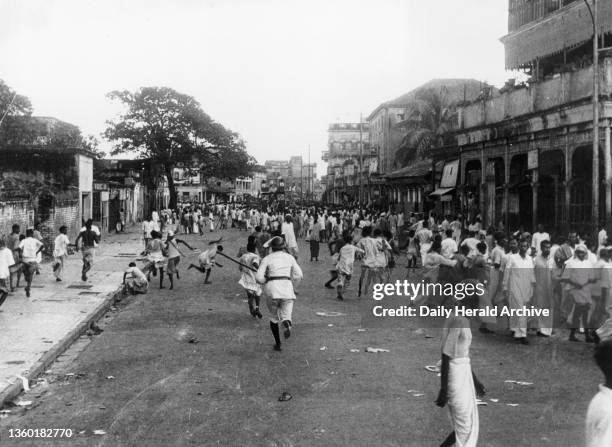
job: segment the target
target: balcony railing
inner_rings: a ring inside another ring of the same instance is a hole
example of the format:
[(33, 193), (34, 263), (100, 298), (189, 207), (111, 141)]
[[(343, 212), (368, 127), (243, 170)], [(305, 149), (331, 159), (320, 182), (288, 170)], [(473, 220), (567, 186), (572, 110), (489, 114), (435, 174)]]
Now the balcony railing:
[[(460, 118), (459, 129), (466, 129), (493, 124), (509, 119), (544, 111), (567, 104), (590, 99), (592, 94), (592, 67), (559, 74), (552, 79), (534, 84), (529, 87), (515, 89), (485, 101), (479, 101), (459, 109)], [(612, 93), (612, 60), (605, 59), (603, 65), (611, 69), (602, 69), (600, 86), (602, 95), (608, 95)]]
[(524, 25), (541, 19), (553, 13), (564, 6), (580, 0), (510, 0), (509, 5), (508, 28), (509, 32), (514, 31)]

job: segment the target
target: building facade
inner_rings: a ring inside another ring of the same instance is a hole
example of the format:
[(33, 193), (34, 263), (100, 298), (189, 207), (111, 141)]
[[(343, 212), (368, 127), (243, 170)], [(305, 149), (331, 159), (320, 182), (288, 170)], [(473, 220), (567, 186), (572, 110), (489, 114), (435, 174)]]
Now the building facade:
[[(455, 198), (463, 215), (469, 218), (481, 215), (485, 226), (496, 225), (508, 229), (522, 227), (532, 230), (538, 222), (552, 229), (566, 231), (570, 228), (587, 233), (612, 213), (611, 185), (612, 173), (610, 130), (612, 123), (612, 56), (602, 51), (598, 70), (593, 69), (592, 24), (587, 5), (582, 1), (529, 1), (509, 0), (509, 33), (501, 39), (505, 46), (506, 68), (523, 70), (529, 77), (529, 81), (521, 85), (510, 83), (497, 94), (487, 99), (475, 101), (461, 108), (456, 133), (457, 143), (455, 148), (443, 148), (438, 155), (446, 161), (458, 160), (459, 168)], [(599, 39), (606, 47), (612, 43), (612, 2), (599, 2)], [(595, 75), (600, 85), (598, 170), (593, 171), (593, 89)], [(595, 195), (601, 205), (596, 219), (592, 218)], [(598, 186), (592, 187), (594, 175)]]
[(92, 154), (80, 148), (55, 147), (51, 145), (43, 147), (36, 146), (4, 148), (0, 149), (0, 236), (9, 234), (13, 224), (18, 224), (22, 232), (27, 228), (38, 224), (47, 247), (53, 247), (52, 242), (62, 225), (66, 225), (71, 238), (75, 238), (84, 221), (91, 217), (92, 209), (93, 173)]
[(360, 177), (362, 188), (362, 202), (367, 204), (370, 200), (371, 183), (369, 174), (376, 171), (378, 156), (377, 152), (371, 149), (370, 142), (369, 123), (333, 123), (328, 126), (328, 150), (323, 152), (322, 159), (328, 163), (325, 187), (326, 200), (330, 203), (336, 204), (359, 201)]
[(305, 200), (314, 200), (315, 194), (315, 185), (317, 181), (317, 164), (305, 162), (302, 156), (292, 156), (288, 161), (270, 160), (265, 161), (264, 166), (266, 173), (266, 191), (277, 190), (283, 182), (282, 188), (284, 200), (292, 201)]
[(254, 172), (251, 176), (245, 177), (238, 177), (234, 182), (234, 191), (232, 199), (234, 201), (243, 201), (249, 198), (258, 198), (261, 194), (262, 183), (265, 183), (266, 179), (266, 174), (262, 172)]

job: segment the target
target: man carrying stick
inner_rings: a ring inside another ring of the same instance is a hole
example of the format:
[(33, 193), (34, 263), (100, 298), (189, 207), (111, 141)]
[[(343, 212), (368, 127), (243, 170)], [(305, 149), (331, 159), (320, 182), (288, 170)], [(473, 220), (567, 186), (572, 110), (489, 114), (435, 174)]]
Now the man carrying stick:
[(204, 284), (211, 284), (209, 279), (213, 266), (223, 267), (214, 260), (217, 254), (223, 252), (223, 246), (221, 245), (212, 246), (212, 247), (206, 250), (200, 254), (198, 258), (199, 266), (192, 264), (189, 265), (188, 270), (194, 268), (202, 273), (206, 275), (205, 278)]

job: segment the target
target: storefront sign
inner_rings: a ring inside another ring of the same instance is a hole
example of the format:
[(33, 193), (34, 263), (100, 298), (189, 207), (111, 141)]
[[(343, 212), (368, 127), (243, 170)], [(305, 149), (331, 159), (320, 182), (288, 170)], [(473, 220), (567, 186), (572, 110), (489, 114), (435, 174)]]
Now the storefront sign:
[(96, 191), (108, 191), (109, 189), (108, 183), (98, 182), (94, 182), (93, 185), (93, 190)]
[(454, 160), (445, 164), (443, 169), (442, 176), (440, 183), (440, 188), (455, 188), (457, 183), (457, 179), (459, 167), (459, 160)]
[(538, 150), (536, 149), (528, 152), (528, 169), (537, 169), (538, 167)]

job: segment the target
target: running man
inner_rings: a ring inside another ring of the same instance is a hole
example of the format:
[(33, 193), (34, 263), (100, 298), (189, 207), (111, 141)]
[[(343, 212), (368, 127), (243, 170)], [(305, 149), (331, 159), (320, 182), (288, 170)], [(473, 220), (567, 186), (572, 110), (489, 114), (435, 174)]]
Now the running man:
[(0, 307), (7, 297), (9, 293), (10, 272), (10, 268), (14, 263), (12, 252), (6, 245), (4, 238), (0, 238)]
[(85, 224), (85, 228), (80, 232), (75, 241), (75, 245), (78, 249), (80, 240), (82, 240), (82, 248), (81, 246), (83, 264), (81, 281), (87, 281), (87, 272), (92, 268), (94, 260), (96, 244), (100, 241), (100, 237), (98, 233), (92, 229), (92, 219), (88, 219)]
[(209, 280), (212, 269), (213, 266), (224, 267), (218, 263), (217, 263), (215, 259), (217, 252), (223, 252), (223, 245), (216, 245), (206, 250), (200, 254), (198, 258), (199, 266), (192, 264), (189, 265), (188, 270), (194, 268), (202, 273), (206, 275), (205, 278), (204, 284), (212, 284)]
[(281, 352), (281, 346), (279, 324), (284, 325), (284, 338), (289, 338), (291, 333), (293, 304), (296, 298), (292, 281), (297, 281), (303, 279), (303, 273), (294, 257), (284, 251), (285, 243), (282, 237), (274, 237), (269, 243), (272, 253), (263, 259), (256, 274), (257, 282), (264, 285), (267, 306), (270, 312), (270, 326), (275, 342), (274, 349)]
[(53, 272), (57, 282), (61, 282), (63, 277), (64, 263), (67, 258), (68, 254), (68, 247), (70, 243), (67, 234), (67, 228), (64, 224), (59, 230), (60, 234), (55, 238), (54, 245), (54, 250), (53, 254), (54, 258)]
[(262, 289), (255, 277), (255, 272), (259, 267), (261, 260), (257, 253), (256, 238), (254, 235), (249, 235), (247, 244), (246, 251), (240, 258), (240, 262), (248, 267), (240, 266), (241, 277), (239, 283), (245, 290), (247, 294), (247, 299), (251, 316), (261, 318), (263, 317), (259, 308)]
[(30, 297), (30, 290), (33, 277), (38, 268), (38, 261), (39, 255), (44, 248), (44, 244), (35, 238), (34, 238), (34, 229), (26, 229), (26, 238), (22, 240), (19, 244), (24, 275), (26, 282), (25, 292), (27, 297)]
[(338, 279), (337, 290), (337, 300), (344, 300), (343, 291), (345, 291), (349, 286), (353, 271), (353, 266), (356, 255), (364, 254), (364, 250), (357, 247), (351, 243), (352, 239), (351, 235), (347, 233), (344, 237), (344, 241), (345, 245), (341, 248), (336, 266), (336, 270)]

